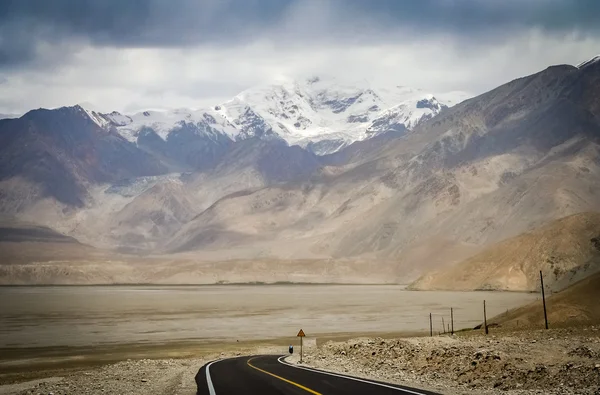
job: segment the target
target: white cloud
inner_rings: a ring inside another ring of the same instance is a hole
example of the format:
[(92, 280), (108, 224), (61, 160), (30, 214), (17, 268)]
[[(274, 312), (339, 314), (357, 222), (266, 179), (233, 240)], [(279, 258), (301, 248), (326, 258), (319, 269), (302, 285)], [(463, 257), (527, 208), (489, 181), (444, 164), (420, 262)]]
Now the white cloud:
[[(46, 68), (39, 66), (25, 70), (15, 69), (6, 71), (0, 88), (0, 113), (24, 112), (32, 108), (45, 107), (50, 108), (84, 102), (93, 103), (104, 111), (117, 110), (129, 112), (147, 108), (200, 107), (216, 104), (253, 85), (271, 82), (282, 76), (302, 76), (314, 74), (326, 74), (349, 80), (368, 79), (378, 84), (399, 84), (437, 91), (461, 90), (479, 93), (518, 77), (538, 71), (550, 65), (561, 63), (576, 64), (600, 52), (597, 40), (576, 34), (550, 35), (534, 29), (483, 44), (450, 35), (436, 34), (417, 38), (414, 33), (398, 29), (380, 38), (371, 35), (368, 40), (341, 43), (337, 40), (316, 40), (272, 41), (263, 36), (246, 45), (206, 45), (176, 49), (95, 47), (83, 42), (71, 45), (63, 63), (52, 63)], [(313, 24), (315, 31), (319, 31), (329, 18), (324, 16)], [(278, 26), (273, 29), (274, 36), (282, 28)], [(53, 48), (47, 47), (43, 49), (51, 54)]]

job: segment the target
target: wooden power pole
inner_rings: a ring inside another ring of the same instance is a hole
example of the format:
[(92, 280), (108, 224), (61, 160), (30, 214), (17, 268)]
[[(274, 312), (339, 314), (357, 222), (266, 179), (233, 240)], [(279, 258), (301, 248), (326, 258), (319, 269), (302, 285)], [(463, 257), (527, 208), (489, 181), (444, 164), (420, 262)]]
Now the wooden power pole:
[(489, 333), (488, 330), (487, 322), (486, 309), (486, 302), (484, 299), (483, 303), (484, 315), (484, 326), (485, 334), (487, 335)]
[(434, 336), (433, 335), (433, 331), (432, 318), (432, 314), (431, 312), (429, 316), (430, 324), (430, 337)]
[(545, 324), (545, 329), (549, 329), (547, 315), (546, 303), (545, 298), (545, 292), (544, 288), (543, 275), (541, 269), (540, 271), (541, 288), (543, 303), (544, 314)]

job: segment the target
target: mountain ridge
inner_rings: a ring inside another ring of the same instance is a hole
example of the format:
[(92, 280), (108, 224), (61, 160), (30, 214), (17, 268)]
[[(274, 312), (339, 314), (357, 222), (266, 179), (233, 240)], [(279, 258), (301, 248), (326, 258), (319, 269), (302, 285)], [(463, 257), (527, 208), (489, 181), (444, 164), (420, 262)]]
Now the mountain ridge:
[(444, 109), (468, 97), (465, 92), (450, 92), (435, 95), (422, 90), (398, 86), (391, 88), (372, 88), (369, 83), (364, 82), (359, 85), (348, 85), (331, 78), (313, 78), (305, 80), (288, 80), (282, 83), (253, 87), (240, 93), (230, 100), (206, 109), (178, 109), (167, 111), (142, 111), (135, 114), (122, 114), (118, 112), (102, 113), (78, 104), (74, 107), (83, 109), (96, 124), (103, 128), (113, 128), (130, 142), (136, 143), (142, 130), (151, 130), (163, 140), (167, 141), (172, 132), (183, 127), (192, 128), (197, 135), (235, 141), (253, 137), (282, 139), (290, 145), (299, 145), (319, 155), (333, 153), (354, 142), (367, 139), (389, 131), (401, 132), (413, 128), (420, 123), (436, 115)]
[[(5, 170), (0, 182), (0, 210), (49, 227), (97, 248), (181, 257), (191, 261), (263, 260), (280, 263), (292, 259), (358, 263), (375, 262), (390, 272), (389, 281), (406, 283), (431, 270), (443, 269), (466, 259), (492, 245), (572, 214), (600, 210), (600, 61), (582, 67), (558, 65), (512, 81), (446, 109), (431, 99), (415, 101), (418, 106), (440, 108), (439, 113), (409, 129), (395, 128), (388, 122), (383, 132), (347, 145), (333, 154), (319, 155), (279, 138), (277, 132), (258, 125), (269, 117), (239, 119), (247, 134), (235, 141), (213, 130), (220, 123), (200, 112), (162, 137), (153, 128), (141, 129), (134, 142), (119, 133), (116, 125), (92, 119), (83, 108), (65, 108), (47, 113), (43, 121), (29, 115), (25, 120), (0, 120), (0, 139), (20, 138), (0, 149), (0, 160)], [(350, 87), (333, 100), (334, 95), (322, 95), (305, 109), (323, 108), (346, 123), (349, 114), (369, 109), (377, 95)], [(72, 194), (64, 187), (57, 191), (80, 200), (73, 203), (49, 194), (29, 193), (28, 188), (50, 187), (66, 181), (82, 190)], [(40, 152), (62, 165), (47, 178), (45, 173), (30, 173)], [(233, 125), (244, 109), (223, 120)], [(279, 103), (280, 93), (275, 102), (286, 108), (296, 99)], [(337, 147), (335, 140), (322, 140), (325, 146)], [(29, 184), (15, 189), (25, 177)]]

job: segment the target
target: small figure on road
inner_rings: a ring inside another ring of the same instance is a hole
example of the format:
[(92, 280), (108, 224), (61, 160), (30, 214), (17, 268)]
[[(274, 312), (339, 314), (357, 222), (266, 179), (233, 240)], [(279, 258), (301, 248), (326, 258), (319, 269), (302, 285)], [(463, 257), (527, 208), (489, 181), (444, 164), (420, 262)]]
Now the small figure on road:
[(292, 354), (293, 354), (293, 345), (290, 345), (289, 348), (289, 353)]

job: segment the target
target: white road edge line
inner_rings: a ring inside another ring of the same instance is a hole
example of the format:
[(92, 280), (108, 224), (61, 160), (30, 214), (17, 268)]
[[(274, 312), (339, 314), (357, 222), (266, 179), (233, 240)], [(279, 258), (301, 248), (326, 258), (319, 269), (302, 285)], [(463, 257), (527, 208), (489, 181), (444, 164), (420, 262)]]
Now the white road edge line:
[(209, 393), (211, 395), (216, 395), (216, 393), (211, 379), (209, 370), (210, 366), (217, 362), (219, 362), (219, 360), (211, 362), (206, 366), (206, 376)]
[(378, 386), (406, 392), (411, 394), (418, 395), (425, 395), (425, 394), (407, 389), (395, 387), (393, 386), (366, 380), (349, 376), (342, 375), (314, 369), (294, 365), (290, 363), (282, 361), (282, 358), (287, 358), (287, 356), (283, 356), (277, 359), (279, 363), (295, 368), (314, 372), (332, 376), (343, 378), (356, 381)]

